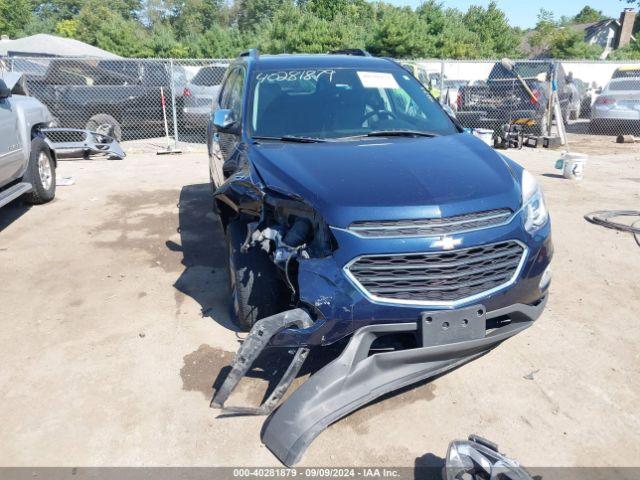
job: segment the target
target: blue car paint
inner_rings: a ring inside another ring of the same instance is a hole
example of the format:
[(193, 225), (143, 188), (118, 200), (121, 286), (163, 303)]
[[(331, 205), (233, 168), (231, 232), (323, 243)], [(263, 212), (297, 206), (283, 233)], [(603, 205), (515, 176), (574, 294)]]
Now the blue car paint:
[[(316, 313), (317, 321), (311, 328), (298, 330), (286, 329), (274, 336), (270, 345), (283, 347), (332, 344), (366, 325), (420, 320), (423, 311), (450, 307), (381, 303), (370, 301), (348, 278), (343, 269), (348, 262), (363, 254), (387, 253), (442, 252), (431, 245), (437, 237), (361, 238), (345, 230), (353, 221), (431, 218), (445, 217), (500, 208), (509, 208), (516, 213), (507, 224), (452, 236), (462, 240), (461, 248), (498, 242), (504, 240), (518, 240), (527, 247), (526, 259), (515, 282), (499, 291), (468, 303), (486, 305), (488, 319), (493, 311), (515, 304), (538, 304), (548, 293), (538, 287), (553, 254), (549, 221), (532, 236), (523, 227), (520, 181), (522, 167), (466, 132), (432, 138), (372, 138), (361, 140), (303, 144), (275, 142), (253, 143), (249, 136), (250, 128), (248, 116), (244, 116), (240, 145), (234, 161), (239, 167), (237, 178), (231, 177), (215, 192), (222, 197), (227, 196), (240, 205), (242, 197), (251, 197), (252, 210), (268, 190), (303, 201), (313, 207), (331, 227), (338, 246), (330, 257), (299, 259), (298, 281), (300, 302)], [(386, 70), (401, 67), (390, 60), (326, 55), (262, 56), (259, 64), (249, 61), (242, 64), (249, 78), (258, 70), (335, 67), (342, 63), (349, 67)], [(243, 110), (247, 111), (252, 98), (248, 92), (243, 99)]]
[(309, 202), (331, 226), (346, 228), (354, 221), (367, 220), (413, 219), (451, 216), (469, 212), (506, 208), (516, 211), (520, 205), (519, 183), (499, 155), (474, 136), (461, 133), (433, 138), (370, 138), (365, 140), (302, 144), (266, 143), (252, 147), (249, 157), (267, 186), (294, 193)]

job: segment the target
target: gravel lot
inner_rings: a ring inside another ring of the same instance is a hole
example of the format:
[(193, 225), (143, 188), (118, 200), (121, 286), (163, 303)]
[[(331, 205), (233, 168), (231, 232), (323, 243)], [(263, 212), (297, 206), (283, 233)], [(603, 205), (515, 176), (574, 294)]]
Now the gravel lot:
[[(208, 405), (218, 372), (231, 361), (240, 337), (229, 322), (224, 251), (220, 229), (209, 210), (210, 195), (205, 153), (189, 153), (179, 156), (131, 155), (122, 162), (94, 161), (63, 162), (58, 175), (74, 177), (76, 184), (60, 188), (53, 204), (29, 209), (17, 203), (0, 210), (0, 299), (2, 307), (0, 337), (0, 387), (2, 391), (0, 465), (24, 466), (213, 465), (280, 465), (258, 439), (262, 417), (218, 419)], [(559, 152), (528, 150), (507, 152), (537, 175), (544, 188), (552, 215), (556, 250), (552, 295), (545, 313), (533, 327), (482, 358), (447, 375), (361, 409), (322, 433), (303, 457), (302, 465), (354, 465), (421, 466), (444, 454), (449, 441), (475, 432), (498, 443), (506, 453), (528, 466), (640, 466), (640, 348), (640, 250), (631, 236), (586, 223), (581, 216), (597, 209), (638, 209), (640, 205), (640, 149), (633, 145), (610, 146), (611, 138), (603, 136), (597, 147), (589, 146), (591, 156), (583, 183), (566, 181), (552, 168)], [(242, 401), (258, 402), (264, 382), (252, 378), (238, 395)], [(578, 152), (583, 141), (573, 135), (572, 148)]]

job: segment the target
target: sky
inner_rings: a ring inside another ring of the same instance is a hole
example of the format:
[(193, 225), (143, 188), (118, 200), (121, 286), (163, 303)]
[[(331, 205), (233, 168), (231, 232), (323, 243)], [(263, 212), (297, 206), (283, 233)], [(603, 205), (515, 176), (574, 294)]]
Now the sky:
[[(624, 8), (630, 6), (626, 1), (616, 0), (519, 0), (496, 0), (498, 7), (506, 13), (511, 25), (526, 28), (530, 28), (535, 26), (540, 8), (551, 10), (558, 19), (563, 15), (572, 16), (579, 12), (586, 4), (597, 10), (601, 10), (604, 14), (617, 19)], [(487, 5), (490, 0), (439, 0), (447, 7), (457, 8), (465, 12), (470, 5)], [(390, 3), (397, 5), (408, 5), (414, 7), (418, 6), (423, 0), (386, 0)]]

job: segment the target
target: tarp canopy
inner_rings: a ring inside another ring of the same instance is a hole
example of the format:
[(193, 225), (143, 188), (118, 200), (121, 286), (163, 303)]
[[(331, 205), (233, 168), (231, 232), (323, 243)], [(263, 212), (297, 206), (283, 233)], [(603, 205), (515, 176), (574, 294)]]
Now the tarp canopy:
[(82, 57), (105, 58), (121, 58), (115, 54), (74, 39), (65, 38), (47, 34), (37, 34), (35, 35), (13, 40), (4, 39), (0, 41), (0, 56), (29, 56)]

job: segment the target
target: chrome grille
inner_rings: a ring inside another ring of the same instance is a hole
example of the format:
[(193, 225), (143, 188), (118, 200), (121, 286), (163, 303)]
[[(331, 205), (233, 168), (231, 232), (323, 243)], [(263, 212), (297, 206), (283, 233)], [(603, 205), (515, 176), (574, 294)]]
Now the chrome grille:
[(489, 227), (503, 223), (508, 220), (512, 213), (511, 209), (496, 209), (487, 211), (478, 212), (449, 217), (408, 220), (363, 221), (354, 222), (349, 226), (349, 230), (359, 235), (367, 237), (418, 236), (432, 236), (459, 233)]
[(382, 300), (387, 299), (404, 302), (450, 303), (470, 298), (510, 284), (517, 274), (526, 249), (517, 241), (507, 241), (498, 243), (444, 252), (378, 255), (368, 255), (357, 258), (346, 267), (350, 275), (369, 296)]

